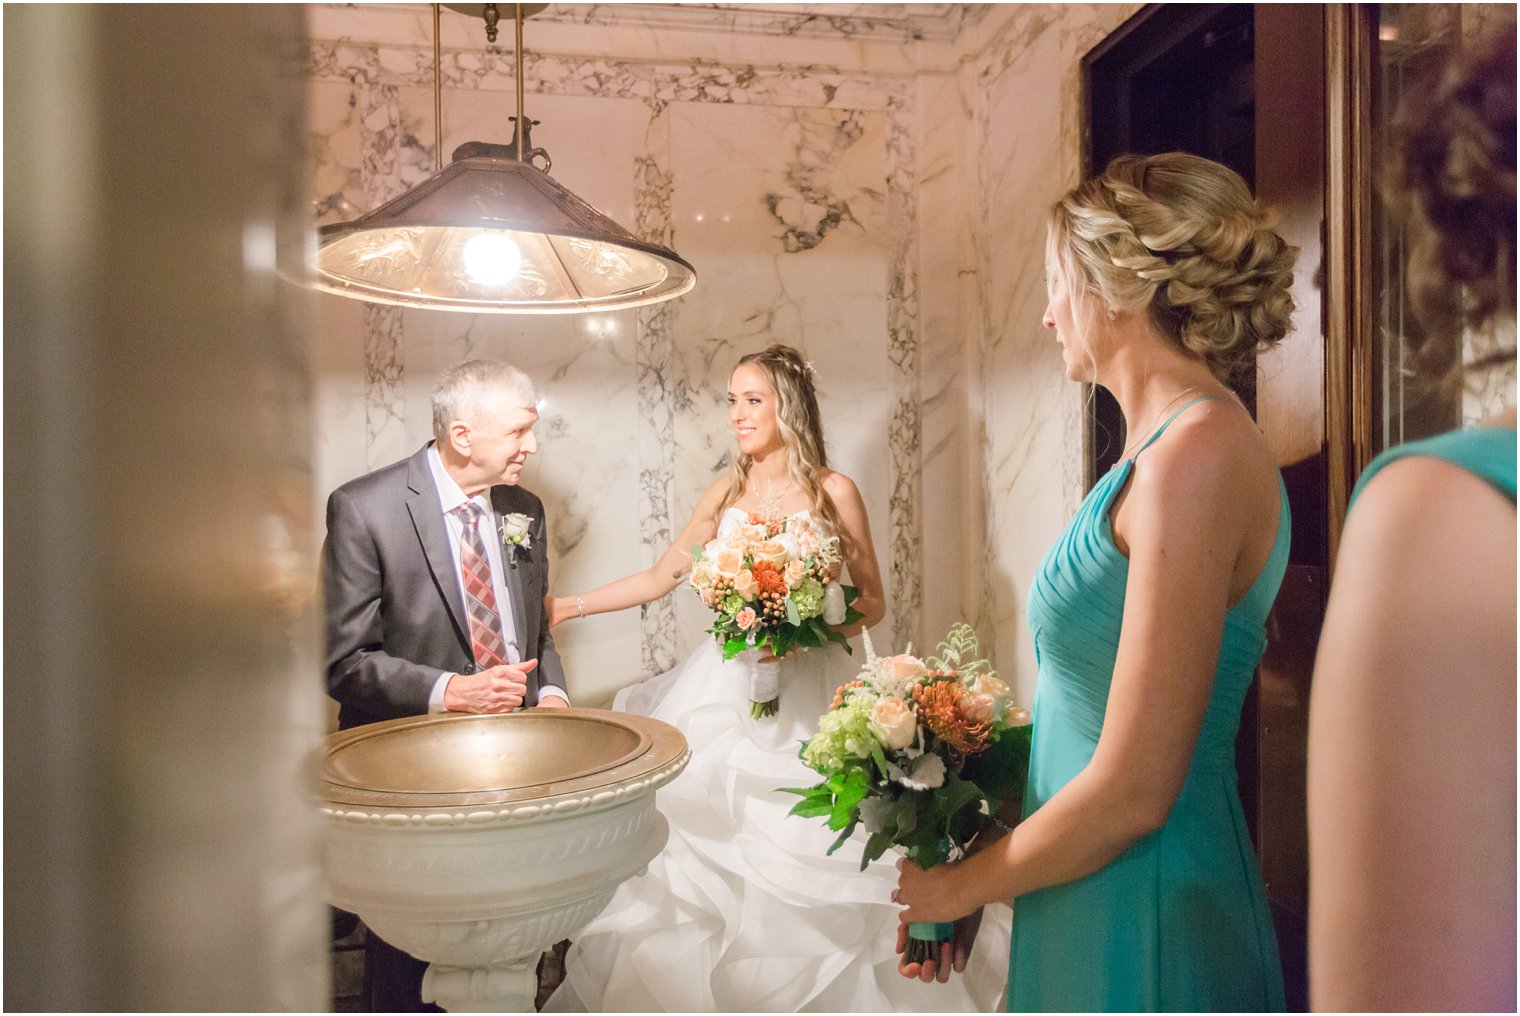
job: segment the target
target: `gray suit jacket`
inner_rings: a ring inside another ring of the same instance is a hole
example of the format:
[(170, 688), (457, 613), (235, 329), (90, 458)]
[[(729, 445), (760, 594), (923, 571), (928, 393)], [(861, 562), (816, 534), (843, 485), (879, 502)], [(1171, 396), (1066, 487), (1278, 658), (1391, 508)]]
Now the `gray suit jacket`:
[[(322, 555), (328, 694), (340, 703), (340, 728), (427, 712), (430, 694), (440, 672), (472, 673), (475, 668), (457, 573), (425, 447), (413, 456), (344, 484), (330, 495), (327, 506), (327, 533)], [(502, 543), (505, 579), (522, 659), (538, 658), (538, 667), (527, 676), (526, 704), (536, 704), (539, 686), (550, 684), (565, 689), (563, 670), (542, 605), (548, 582), (547, 535), (541, 499), (519, 486), (499, 485), (491, 488), (492, 525), (482, 527), (482, 536), (498, 535), (502, 515), (516, 511), (533, 519), (528, 548)]]

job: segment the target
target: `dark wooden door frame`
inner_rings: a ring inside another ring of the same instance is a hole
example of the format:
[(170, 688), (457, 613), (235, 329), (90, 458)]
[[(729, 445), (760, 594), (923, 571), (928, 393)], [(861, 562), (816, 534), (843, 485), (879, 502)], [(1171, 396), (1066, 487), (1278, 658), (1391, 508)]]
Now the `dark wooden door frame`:
[(1375, 189), (1373, 112), (1376, 105), (1378, 8), (1376, 4), (1328, 4), (1324, 6), (1327, 126), (1326, 277), (1326, 411), (1329, 556), (1332, 570), (1354, 482), (1371, 459), (1374, 446), (1373, 392), (1376, 327), (1373, 194)]

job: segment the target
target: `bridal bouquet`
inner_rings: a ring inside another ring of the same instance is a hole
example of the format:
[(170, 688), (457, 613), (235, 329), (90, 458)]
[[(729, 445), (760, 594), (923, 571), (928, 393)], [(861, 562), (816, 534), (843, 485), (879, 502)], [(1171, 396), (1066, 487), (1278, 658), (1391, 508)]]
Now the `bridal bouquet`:
[[(816, 648), (834, 641), (849, 650), (847, 640), (830, 626), (854, 623), (863, 616), (851, 606), (859, 591), (836, 581), (843, 562), (838, 536), (824, 536), (804, 519), (750, 513), (747, 522), (703, 546), (693, 548), (689, 583), (717, 616), (709, 631), (722, 646), (725, 661), (748, 649), (767, 649), (778, 658), (797, 648)], [(774, 667), (751, 666), (751, 713), (755, 718), (774, 715), (779, 704), (779, 684)]]
[[(1012, 704), (1009, 689), (979, 652), (977, 636), (968, 624), (955, 626), (933, 656), (923, 659), (908, 654), (878, 658), (866, 636), (866, 662), (857, 678), (839, 688), (829, 712), (821, 717), (817, 735), (802, 744), (801, 760), (824, 779), (814, 787), (782, 789), (802, 797), (789, 814), (823, 818), (838, 835), (827, 853), (833, 854), (862, 823), (869, 834), (861, 861), (862, 870), (893, 846), (925, 868), (964, 856), (968, 845), (1002, 803), (1021, 801), (1028, 766), (1032, 729), (1027, 711)], [(952, 924), (911, 924), (908, 959), (920, 961), (951, 936)]]

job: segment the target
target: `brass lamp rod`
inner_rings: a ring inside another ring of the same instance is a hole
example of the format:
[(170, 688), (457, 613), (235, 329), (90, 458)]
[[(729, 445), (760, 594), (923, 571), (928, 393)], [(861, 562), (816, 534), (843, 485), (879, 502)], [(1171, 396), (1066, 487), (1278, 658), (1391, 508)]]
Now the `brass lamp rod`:
[(433, 62), (435, 121), (435, 171), (441, 171), (443, 167), (443, 138), (441, 104), (441, 32), (441, 3), (433, 3)]
[(516, 59), (515, 63), (517, 112), (516, 137), (517, 137), (516, 154), (519, 162), (525, 161), (525, 150), (527, 146), (527, 134), (525, 128), (524, 98), (525, 80), (523, 54), (523, 28), (524, 16), (522, 3), (515, 3), (514, 8)]

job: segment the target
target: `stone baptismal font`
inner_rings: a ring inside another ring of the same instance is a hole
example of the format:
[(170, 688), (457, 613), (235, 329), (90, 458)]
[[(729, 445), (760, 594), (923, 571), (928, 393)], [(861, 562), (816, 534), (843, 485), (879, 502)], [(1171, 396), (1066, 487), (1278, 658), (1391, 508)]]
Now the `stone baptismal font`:
[(429, 962), (422, 996), (451, 1011), (532, 1011), (536, 989), (535, 964), (541, 951), (578, 931), (606, 906), (620, 882), (643, 871), (668, 840), (668, 826), (655, 807), (655, 791), (682, 772), (691, 754), (678, 729), (647, 717), (572, 707), (494, 716), (452, 714), (406, 717), (331, 734), (322, 761), (324, 859), (330, 903), (359, 915), (383, 939)]

